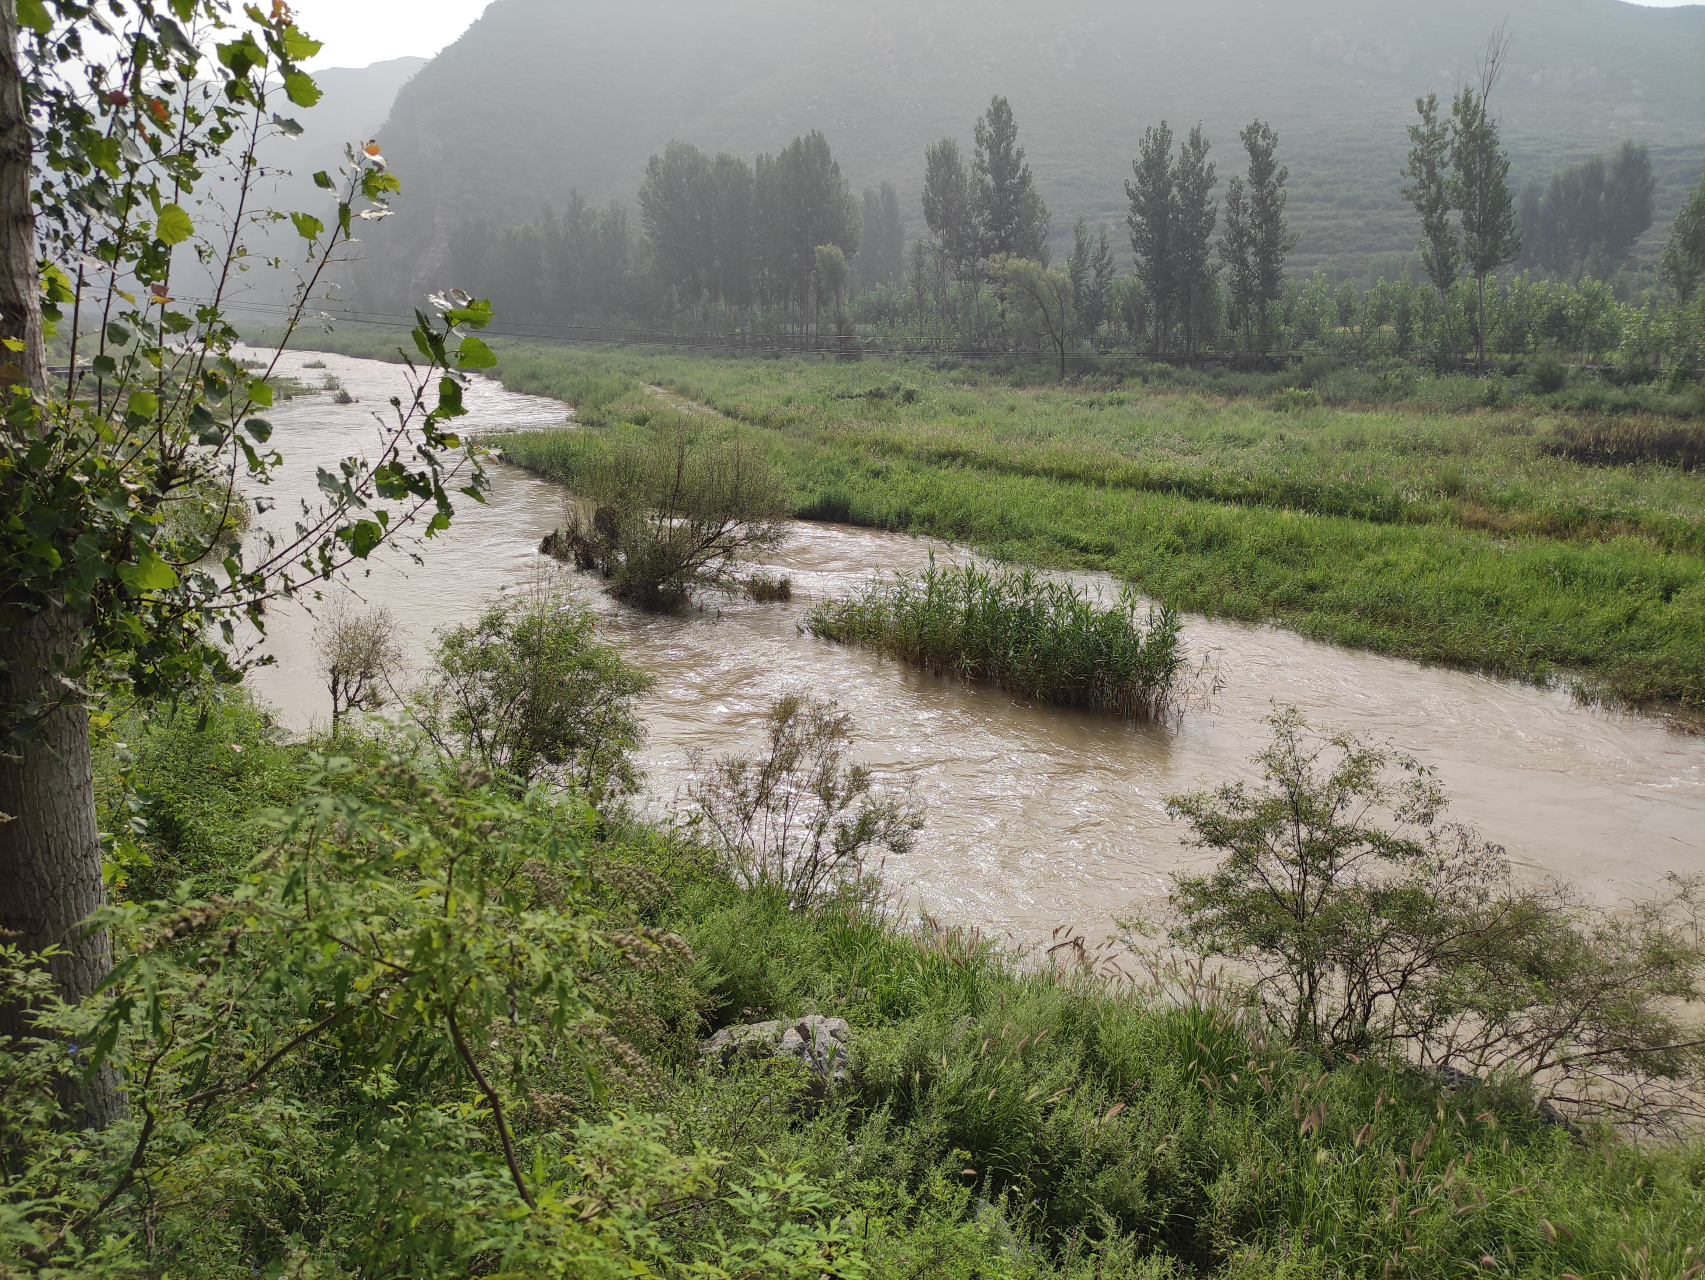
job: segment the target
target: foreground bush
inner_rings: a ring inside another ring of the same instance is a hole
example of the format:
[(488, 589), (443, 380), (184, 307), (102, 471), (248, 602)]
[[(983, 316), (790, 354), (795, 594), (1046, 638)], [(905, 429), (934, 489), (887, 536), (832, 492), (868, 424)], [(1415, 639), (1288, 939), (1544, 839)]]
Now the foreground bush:
[(475, 621), (445, 629), (439, 634), (432, 671), (408, 701), (413, 718), (447, 760), (464, 755), (523, 786), (541, 780), (572, 788), (596, 802), (636, 791), (639, 779), (631, 756), (644, 743), (645, 727), (637, 712), (637, 699), (653, 685), (652, 677), (626, 662), (614, 648), (596, 641), (594, 615), (571, 593), (553, 569), (489, 603)]
[(862, 644), (941, 674), (993, 683), (1024, 700), (1108, 711), (1141, 719), (1166, 715), (1179, 697), (1185, 662), (1179, 617), (1168, 608), (1149, 609), (1146, 627), (1138, 618), (1139, 600), (1126, 588), (1117, 607), (1105, 608), (1083, 589), (1029, 571), (990, 570), (974, 565), (943, 569), (932, 562), (926, 572), (874, 581), (860, 597), (821, 603), (807, 621), (812, 635), (842, 643)]
[(877, 791), (870, 769), (844, 760), (853, 739), (851, 716), (831, 703), (793, 690), (773, 700), (766, 721), (767, 751), (756, 758), (730, 755), (713, 760), (697, 755), (686, 796), (693, 820), (728, 872), (743, 884), (778, 891), (794, 909), (812, 908), (863, 875), (868, 855), (908, 853), (923, 822), (922, 807), (908, 794)]
[(1170, 801), (1171, 812), (1190, 821), (1197, 846), (1224, 854), (1216, 869), (1177, 877), (1173, 940), (1199, 955), (1229, 957), (1251, 970), (1251, 988), (1271, 1024), (1291, 1043), (1324, 1057), (1372, 1053), (1441, 1069), (1533, 1082), (1548, 1107), (1649, 1131), (1705, 1120), (1705, 1045), (1698, 1026), (1679, 1012), (1705, 998), (1705, 933), (1701, 929), (1705, 880), (1676, 880), (1667, 899), (1610, 913), (1590, 910), (1557, 885), (1518, 882), (1502, 849), (1441, 820), (1446, 798), (1417, 761), (1353, 738), (1315, 736), (1294, 707), (1270, 716), (1275, 743), (1258, 757), (1260, 785), (1242, 782)]
[[(303, 801), (274, 817), (278, 839), (228, 894), (104, 910), (124, 954), (103, 994), (74, 1009), (57, 1002), (38, 962), (0, 946), (0, 998), (30, 1007), (40, 1039), (0, 1040), (0, 1275), (248, 1274), (245, 1255), (295, 1274), (632, 1276), (668, 1253), (657, 1225), (686, 1206), (730, 1196), (726, 1157), (704, 1148), (677, 1154), (661, 1120), (602, 1108), (610, 1083), (647, 1070), (632, 1046), (634, 998), (689, 958), (681, 940), (654, 928), (610, 921), (598, 910), (584, 865), (591, 815), (583, 806), (514, 801), (472, 769), (433, 774), (396, 757), (364, 768), (347, 759), (307, 760)], [(827, 1223), (828, 1196), (798, 1177), (760, 1167), (735, 1190), (726, 1230), (699, 1249), (704, 1275), (855, 1276), (847, 1235)], [(99, 1133), (68, 1128), (58, 1102), (68, 1081), (102, 1070), (121, 1075), (129, 1117)]]

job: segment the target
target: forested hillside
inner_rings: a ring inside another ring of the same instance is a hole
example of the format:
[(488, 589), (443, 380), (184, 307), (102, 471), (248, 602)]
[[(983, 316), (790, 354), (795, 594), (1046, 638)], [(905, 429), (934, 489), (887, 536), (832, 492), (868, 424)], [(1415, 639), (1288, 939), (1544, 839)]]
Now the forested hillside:
[(968, 145), (971, 122), (996, 92), (1010, 97), (1060, 252), (1080, 214), (1121, 229), (1131, 160), (1143, 127), (1164, 117), (1185, 129), (1200, 119), (1226, 174), (1237, 150), (1236, 130), (1257, 115), (1272, 122), (1291, 173), (1290, 219), (1300, 237), (1293, 272), (1326, 264), (1361, 272), (1382, 254), (1408, 254), (1416, 234), (1397, 192), (1414, 97), (1431, 87), (1447, 93), (1472, 69), (1491, 27), (1507, 13), (1514, 36), (1509, 72), (1496, 102), (1517, 185), (1632, 138), (1649, 144), (1657, 177), (1657, 221), (1638, 251), (1649, 258), (1705, 158), (1705, 6), (1653, 10), (1611, 0), (1518, 0), (1494, 12), (1465, 0), (1411, 8), (1313, 0), (1279, 6), (1241, 0), (1133, 5), (1101, 0), (951, 2), (728, 0), (666, 0), (641, 6), (598, 0), (495, 0), (469, 31), (401, 89), (382, 139), (407, 193), (398, 216), (372, 237), (373, 285), (401, 301), (400, 283), (423, 284), (442, 268), (450, 232), (468, 218), (521, 223), (577, 193), (591, 202), (633, 201), (649, 158), (673, 138), (751, 158), (816, 128), (825, 132), (854, 191), (887, 178), (897, 185), (913, 234), (920, 234), (924, 146), (949, 133)]

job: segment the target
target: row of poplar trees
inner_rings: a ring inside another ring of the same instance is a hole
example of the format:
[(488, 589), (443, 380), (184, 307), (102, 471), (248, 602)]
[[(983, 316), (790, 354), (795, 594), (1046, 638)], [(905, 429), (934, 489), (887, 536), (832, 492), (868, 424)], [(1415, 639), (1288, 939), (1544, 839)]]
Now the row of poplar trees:
[[(1422, 221), (1421, 256), (1427, 274), (1443, 299), (1460, 278), (1476, 281), (1475, 345), (1477, 362), (1484, 364), (1486, 341), (1485, 287), (1489, 275), (1521, 256), (1522, 240), (1508, 178), (1510, 160), (1500, 143), (1498, 124), (1488, 105), (1508, 55), (1509, 36), (1502, 27), (1491, 39), (1479, 67), (1478, 84), (1464, 84), (1453, 97), (1449, 118), (1442, 116), (1436, 92), (1415, 101), (1419, 122), (1409, 127), (1410, 151), (1404, 173), (1403, 197), (1414, 206)], [(1446, 307), (1447, 340), (1456, 347), (1458, 339), (1451, 329)]]
[[(1276, 162), (1277, 135), (1259, 119), (1239, 134), (1248, 157), (1248, 174), (1231, 179), (1225, 203), (1224, 233), (1214, 241), (1220, 215), (1214, 196), (1217, 180), (1209, 143), (1198, 124), (1174, 150), (1174, 135), (1166, 121), (1145, 131), (1127, 188), (1130, 243), (1147, 304), (1152, 349), (1165, 350), (1176, 332), (1190, 353), (1197, 350), (1210, 305), (1217, 305), (1221, 267), (1235, 323), (1243, 329), (1246, 346), (1264, 345), (1270, 334), (1268, 307), (1282, 295), (1285, 259), (1296, 243), (1285, 224), (1287, 170)], [(996, 258), (1027, 259), (1047, 267), (1048, 210), (1035, 189), (1008, 101), (998, 95), (974, 128), (974, 155), (967, 166), (956, 140), (947, 137), (927, 148), (923, 204), (926, 222), (960, 281), (973, 281)], [(1110, 312), (1115, 262), (1105, 227), (1093, 241), (1086, 223), (1079, 220), (1066, 276), (1080, 330), (1092, 335)]]
[(652, 155), (638, 197), (641, 219), (662, 277), (684, 305), (744, 309), (756, 306), (812, 315), (827, 296), (846, 288), (849, 263), (860, 250), (862, 214), (821, 131), (798, 137), (777, 155), (759, 155), (754, 164), (725, 153), (710, 157), (686, 142), (670, 141), (661, 155)]

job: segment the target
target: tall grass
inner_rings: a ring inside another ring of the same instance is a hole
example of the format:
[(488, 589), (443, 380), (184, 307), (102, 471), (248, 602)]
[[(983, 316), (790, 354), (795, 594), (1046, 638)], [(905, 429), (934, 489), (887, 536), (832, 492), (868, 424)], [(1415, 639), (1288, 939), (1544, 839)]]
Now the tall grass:
[(1099, 710), (1145, 719), (1163, 716), (1175, 703), (1185, 660), (1179, 617), (1169, 608), (1149, 609), (1146, 624), (1138, 617), (1142, 604), (1128, 588), (1114, 607), (1105, 607), (1079, 587), (1024, 570), (992, 570), (976, 565), (941, 567), (932, 560), (924, 573), (874, 580), (861, 596), (820, 603), (808, 617), (811, 634), (842, 643), (866, 645), (910, 663), (971, 681), (986, 681), (1029, 701)]

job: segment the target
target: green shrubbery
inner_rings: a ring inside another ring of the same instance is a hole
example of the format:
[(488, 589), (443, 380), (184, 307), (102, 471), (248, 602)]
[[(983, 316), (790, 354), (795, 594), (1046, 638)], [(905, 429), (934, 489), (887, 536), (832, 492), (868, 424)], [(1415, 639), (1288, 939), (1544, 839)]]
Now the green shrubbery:
[[(1705, 1204), (1698, 1144), (1640, 1147), (1594, 1127), (1580, 1137), (1535, 1115), (1533, 1088), (1518, 1076), (1450, 1080), (1383, 1053), (1296, 1044), (1235, 987), (1204, 980), (1106, 983), (1117, 949), (1070, 945), (1026, 960), (965, 931), (886, 917), (856, 880), (791, 905), (775, 883), (744, 884), (692, 837), (496, 785), (479, 771), (422, 758), (405, 738), (340, 737), (341, 762), (280, 742), (239, 702), (138, 728), (130, 747), (152, 783), (144, 845), (158, 868), (185, 863), (181, 796), (201, 787), (200, 819), (265, 836), (221, 851), (219, 889), (112, 908), (120, 960), (111, 989), (80, 1012), (55, 1009), (34, 969), (7, 955), (3, 981), (81, 1047), (0, 1045), (0, 1269), (59, 1275), (522, 1275), (799, 1276), (1110, 1280), (1211, 1274), (1232, 1277), (1626, 1274), (1631, 1252), (1655, 1275), (1682, 1275), (1698, 1254)], [(852, 1022), (850, 1080), (809, 1107), (810, 1080), (789, 1060), (707, 1068), (695, 1043), (711, 1027), (814, 1010)], [(92, 1045), (130, 1080), (130, 1116), (102, 1134), (57, 1128), (53, 1085)], [(290, 801), (271, 814), (254, 785), (207, 788), (202, 776), (235, 742)]]
[(438, 636), (432, 673), (408, 700), (413, 719), (446, 757), (465, 756), (524, 787), (539, 781), (570, 787), (598, 802), (636, 790), (638, 781), (630, 756), (644, 742), (645, 730), (635, 705), (652, 685), (652, 678), (627, 663), (616, 650), (595, 640), (593, 614), (548, 572), (488, 604), (475, 621), (448, 628)]

